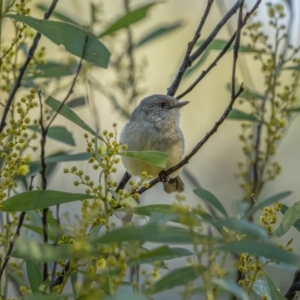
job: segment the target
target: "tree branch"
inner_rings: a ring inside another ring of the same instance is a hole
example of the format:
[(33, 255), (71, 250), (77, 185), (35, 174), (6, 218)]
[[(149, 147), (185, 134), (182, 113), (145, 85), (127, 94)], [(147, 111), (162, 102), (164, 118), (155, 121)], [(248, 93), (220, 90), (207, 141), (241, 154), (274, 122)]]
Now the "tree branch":
[[(19, 217), (17, 228), (15, 234), (10, 243), (8, 250), (1, 267), (0, 272), (0, 285), (1, 283), (1, 279), (4, 271), (8, 263), (9, 259), (14, 247), (15, 243), (17, 239), (20, 235), (20, 231), (23, 224), (26, 212), (21, 212), (20, 216)], [(31, 178), (29, 188), (28, 190), (31, 191), (33, 188), (33, 180), (35, 176), (34, 174)]]
[(196, 30), (193, 38), (191, 42), (188, 43), (186, 52), (182, 63), (173, 82), (169, 88), (168, 87), (168, 91), (167, 95), (174, 96), (179, 86), (183, 76), (187, 68), (191, 66), (192, 63), (190, 55), (196, 43), (200, 37), (201, 35), (201, 31), (209, 14), (212, 5), (214, 1), (215, 0), (208, 0), (206, 8), (204, 13)]
[[(183, 97), (193, 90), (198, 84), (209, 72), (212, 68), (216, 66), (218, 62), (224, 55), (230, 47), (236, 38), (237, 30), (231, 37), (225, 46), (214, 60), (209, 66), (206, 70), (203, 70), (199, 77), (183, 92), (175, 98), (180, 99)], [(243, 20), (242, 21), (242, 26), (243, 28), (246, 24), (251, 15), (256, 11), (262, 0), (258, 0), (249, 12), (247, 12)]]

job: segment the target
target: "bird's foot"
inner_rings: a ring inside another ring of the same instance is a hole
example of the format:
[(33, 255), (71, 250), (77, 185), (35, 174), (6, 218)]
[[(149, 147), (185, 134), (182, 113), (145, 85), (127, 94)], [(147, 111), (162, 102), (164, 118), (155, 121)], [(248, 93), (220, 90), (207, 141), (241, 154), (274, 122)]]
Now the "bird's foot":
[(159, 178), (162, 183), (166, 184), (170, 182), (170, 179), (167, 175), (165, 171), (161, 171), (158, 175)]

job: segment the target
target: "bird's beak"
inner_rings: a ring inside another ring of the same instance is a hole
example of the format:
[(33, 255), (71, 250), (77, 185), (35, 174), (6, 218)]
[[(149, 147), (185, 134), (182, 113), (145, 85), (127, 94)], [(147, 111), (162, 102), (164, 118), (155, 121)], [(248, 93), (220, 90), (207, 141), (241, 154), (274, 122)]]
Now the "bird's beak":
[(183, 101), (179, 102), (174, 105), (170, 107), (170, 109), (173, 108), (180, 108), (184, 106), (190, 102), (188, 101)]

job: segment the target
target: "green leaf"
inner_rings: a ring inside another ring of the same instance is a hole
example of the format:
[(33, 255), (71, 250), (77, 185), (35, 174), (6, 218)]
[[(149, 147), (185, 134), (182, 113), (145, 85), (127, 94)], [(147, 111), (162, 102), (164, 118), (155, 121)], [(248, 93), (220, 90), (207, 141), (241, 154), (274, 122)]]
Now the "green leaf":
[(131, 227), (117, 228), (98, 238), (93, 241), (93, 243), (121, 243), (127, 241), (134, 241), (163, 243), (176, 244), (193, 244), (195, 237), (203, 243), (208, 242), (214, 243), (220, 241), (220, 239), (215, 237), (197, 234), (191, 234), (189, 230), (180, 227), (170, 226), (162, 224), (157, 224), (150, 222), (144, 226), (138, 227)]
[(226, 119), (233, 120), (249, 121), (254, 122), (259, 122), (259, 120), (254, 116), (250, 114), (249, 114), (237, 109), (232, 109), (229, 113)]
[(57, 78), (67, 76), (69, 76), (76, 73), (76, 69), (71, 68), (67, 66), (57, 63), (56, 63), (51, 62), (44, 65), (38, 65), (31, 73), (27, 74), (26, 75), (26, 79), (45, 78)]
[(198, 188), (194, 190), (194, 193), (203, 200), (205, 201), (215, 208), (226, 217), (228, 216), (228, 215), (225, 209), (219, 200), (210, 192), (206, 190), (201, 188)]
[(299, 72), (300, 70), (300, 66), (299, 65), (295, 65), (295, 66), (286, 67), (281, 70), (294, 70)]
[[(57, 239), (57, 236), (61, 236), (65, 233), (63, 231), (55, 228), (49, 227), (48, 230), (48, 236), (49, 240), (54, 241)], [(29, 224), (24, 224), (23, 227), (24, 227), (42, 236), (43, 236), (44, 232), (43, 233), (43, 228), (41, 226), (37, 226)]]
[[(74, 123), (83, 129), (89, 132), (93, 135), (96, 135), (100, 140), (104, 141), (104, 139), (95, 133), (95, 131), (90, 127), (74, 112), (68, 107), (65, 105), (63, 105), (59, 112), (59, 114), (63, 116), (67, 119)], [(54, 111), (58, 111), (61, 105), (61, 102), (55, 99), (50, 96), (45, 101), (46, 104), (51, 107)]]
[(253, 287), (253, 291), (259, 296), (264, 297), (262, 296), (266, 296), (269, 298), (267, 299), (272, 299), (270, 295), (270, 292), (269, 287), (267, 282), (263, 280), (256, 280), (254, 283)]
[(87, 35), (88, 41), (86, 45), (84, 59), (89, 62), (99, 67), (106, 68), (108, 64), (110, 56), (110, 53), (107, 49), (98, 39), (94, 34), (74, 25), (66, 23), (56, 21), (44, 20), (39, 20), (28, 16), (7, 14), (5, 16), (16, 20), (24, 23), (29, 26), (33, 28), (48, 38), (53, 42), (58, 45), (63, 45), (67, 51), (76, 56), (81, 57), (85, 41)]
[(75, 98), (74, 98), (68, 101), (67, 101), (66, 105), (70, 108), (74, 108), (78, 107), (83, 106), (85, 105), (86, 101), (84, 96), (79, 97)]
[[(86, 152), (82, 152), (84, 153), (70, 154), (66, 154), (51, 156), (46, 157), (45, 160), (46, 164), (63, 162), (72, 161), (79, 161), (88, 160), (91, 156), (91, 154)], [(40, 160), (36, 160), (38, 161), (33, 161), (28, 164), (31, 166), (40, 165)]]
[[(54, 17), (64, 22), (67, 22), (75, 25), (80, 27), (81, 26), (77, 21), (66, 15), (65, 14), (64, 12), (61, 12), (57, 10), (54, 10), (52, 13), (51, 17)], [(38, 3), (37, 5), (36, 3), (36, 7), (44, 12), (46, 12), (48, 10), (49, 6), (42, 3)]]
[(42, 275), (39, 264), (37, 262), (30, 260), (26, 260), (26, 270), (29, 283), (33, 294), (41, 294), (40, 290), (39, 292), (39, 287), (43, 281)]
[(3, 202), (3, 211), (8, 212), (28, 211), (38, 209), (42, 209), (50, 207), (59, 204), (67, 203), (76, 201), (80, 200), (89, 199), (93, 198), (93, 196), (84, 194), (74, 193), (70, 193), (52, 190), (36, 190), (32, 191), (28, 191), (20, 193), (9, 198)]
[(154, 151), (123, 151), (119, 153), (119, 155), (124, 156), (130, 157), (135, 159), (140, 160), (159, 167), (164, 168), (166, 167), (166, 163), (168, 158), (168, 154), (164, 152)]
[[(24, 238), (19, 238), (16, 243), (15, 250), (13, 251), (11, 256), (13, 257), (32, 260), (36, 262), (40, 262), (53, 261), (60, 259), (79, 258), (90, 257), (94, 255), (99, 255), (99, 249), (95, 249), (90, 247), (90, 251), (84, 251), (78, 250), (76, 251), (72, 245), (58, 244), (59, 245), (43, 244), (37, 242), (37, 241)], [(88, 243), (87, 246), (90, 246)]]
[(108, 295), (104, 296), (103, 300), (149, 300), (152, 299), (147, 296), (139, 294), (136, 293), (133, 288), (132, 285), (128, 284), (124, 284), (120, 286), (119, 286), (116, 291), (114, 295)]
[(296, 222), (297, 221), (298, 221), (300, 213), (300, 201), (295, 203), (285, 212), (281, 222), (279, 226), (273, 233), (274, 236), (279, 237), (283, 236)]
[[(192, 67), (188, 68), (184, 75), (184, 77), (186, 77), (190, 75), (200, 67), (205, 61), (208, 57), (211, 51), (214, 50), (220, 51), (224, 48), (228, 41), (227, 40), (215, 39), (208, 45), (205, 51)], [(240, 46), (239, 51), (239, 52), (244, 53), (253, 52), (253, 50), (249, 47), (244, 46)], [(195, 44), (199, 47), (202, 45), (205, 40), (201, 40)], [(227, 50), (230, 51), (233, 49), (233, 46), (232, 46)]]
[[(55, 140), (59, 141), (72, 146), (75, 146), (75, 142), (73, 138), (73, 136), (71, 132), (66, 129), (68, 128), (61, 126), (53, 126), (48, 129), (47, 137), (51, 138)], [(28, 129), (32, 130), (36, 130), (36, 127), (34, 126), (27, 126)], [(37, 132), (41, 133), (40, 130)]]
[(229, 292), (234, 295), (237, 299), (245, 300), (249, 300), (249, 299), (245, 291), (236, 283), (234, 281), (221, 279), (219, 278), (213, 278), (212, 281), (213, 284), (215, 284), (222, 289)]
[(246, 253), (250, 255), (257, 256), (262, 256), (266, 258), (285, 263), (294, 266), (300, 267), (300, 256), (288, 252), (281, 249), (277, 246), (273, 244), (264, 242), (247, 240), (242, 240), (242, 241), (230, 243), (231, 244), (225, 244), (217, 246), (213, 249), (216, 251), (229, 251), (237, 254)]
[(178, 286), (180, 286), (185, 285), (199, 277), (199, 275), (205, 271), (205, 267), (198, 267), (197, 269), (193, 266), (186, 266), (188, 267), (184, 267), (178, 268), (170, 272), (159, 280), (155, 282), (151, 288), (146, 291), (149, 294), (153, 294), (174, 288)]
[(170, 24), (161, 26), (157, 28), (152, 30), (144, 36), (136, 43), (135, 48), (137, 48), (146, 44), (154, 40), (172, 32), (179, 28), (183, 26), (184, 22), (182, 21), (177, 21)]
[(51, 138), (69, 145), (74, 146), (75, 146), (75, 142), (73, 138), (72, 133), (68, 131), (66, 127), (60, 126), (53, 126), (49, 128), (47, 136), (50, 138)]
[[(294, 228), (300, 232), (300, 220), (298, 219), (293, 225)], [(289, 208), (287, 205), (283, 204), (282, 203), (281, 212), (283, 214), (287, 213), (286, 212)]]
[(63, 300), (68, 299), (68, 296), (70, 296), (66, 294), (63, 294), (59, 295), (26, 295), (26, 300)]
[(225, 227), (230, 230), (232, 230), (238, 232), (242, 234), (246, 234), (249, 238), (250, 237), (261, 239), (265, 239), (269, 238), (269, 235), (267, 231), (263, 228), (262, 227), (250, 222), (244, 220), (226, 219), (216, 219), (218, 218), (214, 219), (204, 220), (204, 222), (208, 222), (214, 225), (217, 225), (217, 228), (221, 227), (219, 226)]
[(262, 270), (266, 279), (268, 283), (270, 294), (270, 299), (275, 300), (286, 300), (286, 298), (282, 295), (280, 293), (276, 287), (275, 286), (273, 282), (264, 270)]
[[(239, 95), (239, 98), (242, 98), (246, 100), (264, 100), (265, 98), (265, 96), (256, 91), (250, 89), (246, 87), (245, 87), (243, 92)], [(227, 90), (231, 92), (232, 88), (232, 84), (230, 83), (228, 83), (227, 86)], [(236, 84), (236, 89), (237, 91), (240, 85)]]
[(295, 108), (291, 108), (285, 109), (285, 111), (294, 112), (300, 112), (300, 107), (293, 107)]
[(143, 254), (140, 254), (137, 258), (131, 259), (128, 261), (129, 266), (139, 265), (140, 264), (151, 263), (157, 261), (166, 260), (193, 255), (193, 254), (194, 253), (189, 250), (184, 248), (175, 247), (173, 248), (165, 245), (149, 251)]
[(280, 193), (270, 197), (257, 204), (252, 208), (245, 214), (244, 218), (248, 218), (249, 217), (259, 210), (260, 210), (265, 207), (281, 200), (289, 196), (293, 192), (289, 191), (285, 191), (285, 192)]
[(98, 36), (101, 37), (114, 33), (121, 29), (125, 28), (132, 24), (137, 22), (143, 19), (147, 16), (148, 12), (148, 10), (158, 3), (158, 2), (154, 3), (150, 3), (131, 11), (119, 18), (114, 22)]

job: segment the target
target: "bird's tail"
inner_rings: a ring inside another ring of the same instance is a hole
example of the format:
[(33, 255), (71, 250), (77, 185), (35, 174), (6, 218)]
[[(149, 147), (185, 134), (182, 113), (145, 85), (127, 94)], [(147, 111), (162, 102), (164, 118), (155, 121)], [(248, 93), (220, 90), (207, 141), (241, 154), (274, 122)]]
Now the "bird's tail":
[(184, 190), (184, 184), (180, 177), (178, 176), (174, 178), (170, 178), (168, 182), (164, 184), (163, 183), (164, 189), (164, 191), (168, 193), (179, 192), (183, 192)]

